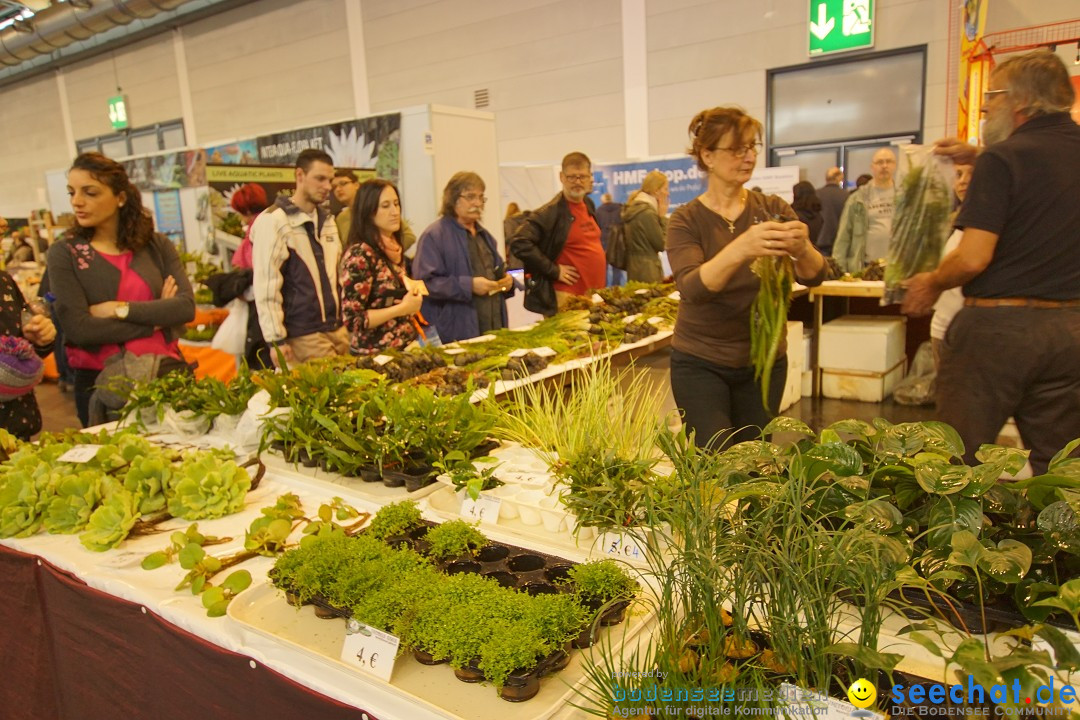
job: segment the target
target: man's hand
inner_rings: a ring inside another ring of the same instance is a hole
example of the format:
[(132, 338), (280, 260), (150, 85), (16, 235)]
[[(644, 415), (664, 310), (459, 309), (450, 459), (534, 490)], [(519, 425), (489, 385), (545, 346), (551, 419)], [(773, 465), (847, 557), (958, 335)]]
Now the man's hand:
[(979, 148), (957, 138), (946, 138), (938, 140), (934, 144), (934, 153), (948, 157), (952, 159), (954, 163), (968, 165), (973, 164), (977, 155), (979, 152)]
[(283, 342), (276, 346), (271, 346), (270, 351), (272, 361), (275, 368), (281, 369), (281, 358), (283, 357), (284, 361), (291, 366), (296, 360), (295, 354), (291, 348), (286, 342)]
[(43, 315), (36, 315), (23, 326), (23, 336), (34, 345), (39, 346), (46, 346), (52, 344), (55, 339), (56, 333), (55, 327), (50, 318)]
[(514, 283), (513, 277), (508, 274), (496, 281), (500, 292), (507, 292), (513, 287)]
[(901, 284), (906, 290), (900, 311), (909, 316), (921, 316), (929, 314), (941, 293), (937, 285), (934, 273), (926, 272), (917, 274)]
[(481, 296), (486, 296), (499, 291), (499, 286), (496, 281), (477, 276), (472, 277), (472, 291), (474, 295)]
[(558, 282), (569, 285), (575, 284), (580, 278), (580, 274), (574, 266), (559, 264), (559, 275)]

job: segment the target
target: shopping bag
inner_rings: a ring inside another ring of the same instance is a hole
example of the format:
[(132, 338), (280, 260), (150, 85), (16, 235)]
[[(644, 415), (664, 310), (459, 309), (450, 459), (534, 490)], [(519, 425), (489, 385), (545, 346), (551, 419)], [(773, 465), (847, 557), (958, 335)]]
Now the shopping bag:
[(213, 337), (211, 344), (212, 348), (234, 355), (244, 355), (246, 346), (248, 323), (249, 304), (241, 298), (236, 298), (228, 303), (227, 308), (229, 312), (228, 316)]

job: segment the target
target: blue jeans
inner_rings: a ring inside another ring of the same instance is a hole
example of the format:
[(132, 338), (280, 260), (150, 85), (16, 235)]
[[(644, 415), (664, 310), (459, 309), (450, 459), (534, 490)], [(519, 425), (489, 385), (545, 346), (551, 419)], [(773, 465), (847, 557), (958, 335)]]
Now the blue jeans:
[(627, 271), (618, 269), (608, 264), (607, 269), (607, 286), (612, 287), (625, 285), (627, 282)]
[(70, 385), (74, 385), (74, 374), (73, 370), (67, 362), (66, 351), (64, 344), (64, 334), (56, 312), (54, 308), (50, 306), (50, 313), (56, 332), (53, 353), (59, 377), (59, 381)]

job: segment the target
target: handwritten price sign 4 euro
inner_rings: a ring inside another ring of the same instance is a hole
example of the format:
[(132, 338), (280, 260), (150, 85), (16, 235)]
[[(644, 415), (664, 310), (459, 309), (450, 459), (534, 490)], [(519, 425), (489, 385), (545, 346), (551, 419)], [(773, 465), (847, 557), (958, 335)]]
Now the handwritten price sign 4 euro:
[(350, 618), (346, 623), (346, 635), (341, 657), (342, 661), (350, 666), (388, 682), (392, 675), (400, 641), (396, 636), (364, 625)]

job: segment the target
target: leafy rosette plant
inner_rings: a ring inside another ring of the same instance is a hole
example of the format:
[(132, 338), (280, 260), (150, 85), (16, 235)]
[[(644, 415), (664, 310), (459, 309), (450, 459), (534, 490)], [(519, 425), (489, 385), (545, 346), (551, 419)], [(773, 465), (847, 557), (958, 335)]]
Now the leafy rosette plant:
[(113, 492), (91, 515), (86, 530), (80, 536), (80, 541), (87, 549), (97, 552), (101, 552), (117, 547), (128, 535), (139, 517), (137, 497), (126, 491)]
[(637, 591), (637, 583), (613, 560), (606, 559), (575, 565), (568, 573), (568, 582), (573, 584), (574, 595), (582, 604), (594, 608), (598, 608), (608, 603), (632, 599)]
[(172, 465), (159, 454), (137, 457), (133, 460), (124, 477), (124, 487), (139, 498), (139, 509), (141, 514), (151, 514), (165, 509), (166, 501), (164, 490), (169, 484), (172, 474)]
[(100, 491), (101, 474), (94, 470), (85, 470), (80, 472), (63, 475), (53, 484), (55, 495), (49, 503), (44, 521), (44, 527), (48, 532), (58, 534), (71, 534), (83, 531), (86, 527), (95, 508), (100, 500)]
[(370, 524), (368, 531), (375, 539), (383, 540), (398, 535), (402, 535), (423, 524), (421, 513), (415, 502), (407, 500), (383, 506), (376, 514)]
[(248, 472), (231, 461), (222, 462), (218, 454), (208, 453), (199, 455), (185, 462), (178, 473), (179, 479), (174, 482), (167, 504), (169, 513), (175, 517), (191, 520), (218, 518), (238, 511), (243, 508), (246, 496), (251, 484)]
[(0, 537), (27, 537), (34, 534), (40, 529), (43, 522), (40, 513), (42, 495), (39, 489), (39, 481), (29, 472), (22, 470), (7, 473), (0, 489)]
[(462, 555), (475, 555), (480, 548), (487, 544), (488, 540), (474, 525), (461, 520), (456, 520), (443, 523), (430, 530), (425, 537), (430, 545), (431, 555), (437, 559), (442, 560)]

